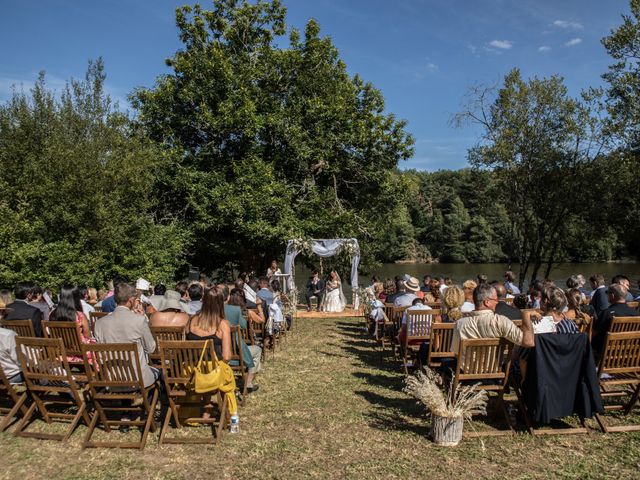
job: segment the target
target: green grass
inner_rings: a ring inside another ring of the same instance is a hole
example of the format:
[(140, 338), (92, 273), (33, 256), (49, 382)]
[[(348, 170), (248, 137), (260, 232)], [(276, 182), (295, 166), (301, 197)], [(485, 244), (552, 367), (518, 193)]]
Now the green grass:
[[(220, 446), (157, 445), (157, 435), (150, 435), (145, 451), (80, 450), (80, 440), (86, 430), (82, 425), (67, 443), (15, 438), (9, 433), (0, 434), (2, 458), (1, 478), (91, 479), (132, 478), (168, 479), (227, 478), (295, 479), (302, 478), (523, 478), (640, 478), (640, 433), (602, 435), (595, 430), (589, 435), (531, 437), (527, 435), (465, 439), (454, 449), (439, 448), (427, 439), (428, 421), (421, 407), (401, 391), (403, 377), (397, 364), (381, 357), (378, 347), (362, 331), (359, 319), (299, 319), (296, 328), (276, 354), (269, 356), (258, 379), (261, 387), (240, 411), (241, 434), (224, 436)], [(476, 421), (473, 428), (490, 428)], [(54, 430), (55, 426), (35, 425), (39, 428)]]

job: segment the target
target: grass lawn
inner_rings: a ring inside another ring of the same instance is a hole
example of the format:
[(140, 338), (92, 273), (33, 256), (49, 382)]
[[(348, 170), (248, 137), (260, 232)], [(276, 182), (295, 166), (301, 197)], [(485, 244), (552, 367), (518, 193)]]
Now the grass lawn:
[[(604, 478), (640, 478), (640, 432), (604, 435), (594, 430), (591, 435), (574, 435), (533, 437), (526, 435), (464, 439), (458, 447), (447, 449), (435, 446), (427, 438), (428, 422), (420, 406), (401, 391), (403, 377), (397, 364), (381, 358), (379, 349), (362, 331), (361, 320), (353, 318), (335, 319), (301, 319), (281, 349), (268, 358), (258, 379), (261, 387), (240, 411), (240, 434), (224, 436), (219, 446), (157, 445), (157, 434), (151, 434), (144, 451), (81, 450), (79, 443), (87, 427), (81, 425), (67, 444), (29, 439), (17, 439), (7, 432), (0, 434), (1, 467), (0, 478), (25, 480), (30, 478), (71, 479), (151, 478), (156, 479), (242, 478), (279, 479), (320, 478)], [(487, 428), (474, 421), (475, 428)]]

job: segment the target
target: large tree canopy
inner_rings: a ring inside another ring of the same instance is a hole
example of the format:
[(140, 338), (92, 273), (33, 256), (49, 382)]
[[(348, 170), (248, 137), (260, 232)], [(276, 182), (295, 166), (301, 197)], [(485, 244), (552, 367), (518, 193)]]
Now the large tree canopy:
[(279, 2), (214, 0), (212, 10), (186, 6), (177, 10), (177, 24), (184, 47), (166, 62), (174, 72), (158, 78), (154, 89), (138, 89), (132, 96), (133, 105), (139, 110), (138, 123), (148, 135), (173, 153), (173, 161), (157, 186), (164, 199), (162, 206), (173, 215), (180, 213), (192, 227), (194, 241), (191, 260), (208, 272), (228, 262), (246, 269), (283, 250), (287, 239), (297, 237), (358, 237), (371, 258), (380, 226), (403, 198), (402, 179), (395, 173), (398, 161), (411, 156), (413, 139), (404, 131), (405, 123), (384, 112), (384, 101), (380, 92), (357, 76), (351, 78), (330, 39), (321, 37), (318, 24), (310, 19), (302, 36), (295, 30), (290, 31), (288, 47), (284, 48), (285, 10)]

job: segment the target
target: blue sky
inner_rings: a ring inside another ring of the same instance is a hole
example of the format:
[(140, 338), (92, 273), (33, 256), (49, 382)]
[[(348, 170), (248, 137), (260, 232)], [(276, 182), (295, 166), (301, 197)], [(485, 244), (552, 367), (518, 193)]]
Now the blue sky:
[[(601, 85), (600, 76), (611, 62), (599, 40), (621, 22), (621, 15), (630, 9), (626, 0), (283, 0), (288, 11), (288, 25), (302, 29), (309, 18), (315, 18), (320, 24), (323, 34), (331, 37), (352, 74), (357, 73), (383, 91), (388, 111), (408, 121), (407, 128), (416, 138), (415, 155), (400, 167), (424, 170), (455, 169), (467, 166), (466, 151), (477, 142), (479, 131), (472, 127), (454, 129), (449, 124), (450, 116), (459, 111), (470, 86), (496, 84), (512, 67), (519, 67), (525, 77), (562, 75), (571, 94), (576, 95), (584, 88)], [(175, 7), (190, 2), (165, 0), (0, 0), (0, 102), (10, 97), (11, 85), (29, 89), (40, 70), (46, 70), (49, 87), (60, 89), (70, 77), (83, 77), (88, 60), (101, 56), (105, 59), (108, 92), (126, 106), (126, 96), (135, 86), (152, 86), (157, 75), (167, 71), (163, 61), (181, 47), (174, 21)], [(210, 5), (210, 1), (201, 1), (202, 6)]]

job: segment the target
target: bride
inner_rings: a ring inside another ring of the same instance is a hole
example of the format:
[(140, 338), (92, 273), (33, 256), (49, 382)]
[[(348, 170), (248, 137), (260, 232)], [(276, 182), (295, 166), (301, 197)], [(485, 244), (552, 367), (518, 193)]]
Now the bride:
[(332, 270), (329, 275), (329, 278), (326, 284), (325, 291), (321, 307), (321, 311), (332, 312), (342, 312), (345, 308), (346, 304), (346, 300), (342, 290), (341, 279), (335, 270)]

